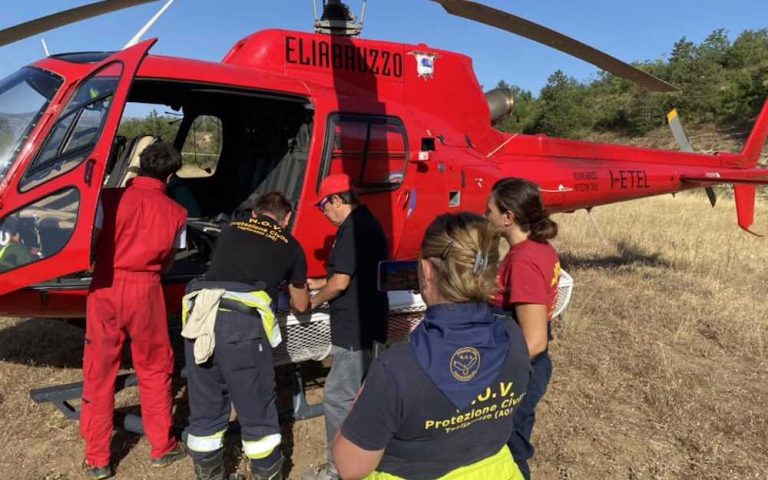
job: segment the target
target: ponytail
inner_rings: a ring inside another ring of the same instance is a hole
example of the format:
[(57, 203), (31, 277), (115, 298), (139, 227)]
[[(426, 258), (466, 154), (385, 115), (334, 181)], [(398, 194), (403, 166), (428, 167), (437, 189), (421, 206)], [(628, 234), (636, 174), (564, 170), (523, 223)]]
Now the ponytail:
[(556, 237), (558, 232), (558, 225), (547, 216), (543, 216), (540, 220), (528, 225), (529, 239), (538, 242), (544, 242)]
[(549, 218), (548, 214), (544, 209), (538, 186), (526, 180), (519, 178), (506, 178), (498, 181), (493, 187), (492, 198), (500, 212), (511, 212), (514, 216), (514, 220), (524, 233), (529, 233), (528, 239), (539, 242), (545, 242), (556, 237), (558, 232), (557, 224)]

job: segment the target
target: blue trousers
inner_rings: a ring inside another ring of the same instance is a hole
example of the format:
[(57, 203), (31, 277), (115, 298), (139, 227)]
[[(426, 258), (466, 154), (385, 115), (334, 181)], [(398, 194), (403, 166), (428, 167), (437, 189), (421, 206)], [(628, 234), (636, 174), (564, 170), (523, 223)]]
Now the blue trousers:
[(534, 448), (530, 441), (532, 431), (535, 421), (535, 410), (536, 406), (545, 393), (551, 378), (553, 367), (548, 352), (543, 352), (532, 361), (532, 371), (525, 396), (515, 412), (513, 419), (513, 431), (512, 435), (507, 443), (520, 470), (526, 480), (530, 480), (530, 469), (527, 461), (534, 456)]
[[(241, 428), (241, 436), (244, 441), (257, 441), (266, 436), (281, 433), (276, 408), (275, 379), (271, 348), (264, 335), (260, 319), (237, 312), (227, 312), (219, 311), (215, 327), (215, 348), (213, 356), (204, 364), (196, 365), (194, 357), (194, 341), (185, 340), (185, 354), (190, 411), (188, 434), (198, 437), (213, 436), (227, 429), (231, 406), (234, 405)], [(196, 460), (205, 460), (213, 447), (199, 451), (191, 448), (190, 455)]]

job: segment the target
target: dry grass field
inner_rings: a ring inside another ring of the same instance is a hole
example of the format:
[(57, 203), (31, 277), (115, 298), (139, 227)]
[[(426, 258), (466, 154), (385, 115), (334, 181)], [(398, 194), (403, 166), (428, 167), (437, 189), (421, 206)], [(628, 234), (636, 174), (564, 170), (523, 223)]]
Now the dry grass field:
[[(679, 195), (676, 199), (664, 197), (599, 208), (593, 213), (606, 241), (602, 240), (584, 212), (559, 217), (562, 234), (558, 242), (564, 268), (574, 276), (576, 289), (572, 306), (558, 325), (552, 351), (556, 369), (550, 391), (540, 409), (536, 441), (539, 446), (536, 470), (539, 478), (583, 479), (600, 478), (625, 479), (658, 478), (721, 479), (768, 478), (768, 397), (766, 352), (768, 279), (764, 266), (768, 260), (767, 243), (736, 228), (733, 202), (722, 198), (713, 211), (703, 195)], [(768, 213), (763, 207), (758, 213), (757, 231), (768, 231)]]
[[(572, 303), (564, 318), (556, 320), (552, 353), (556, 370), (549, 391), (539, 409), (534, 439), (538, 449), (532, 467), (536, 479), (768, 479), (768, 323), (766, 319), (768, 280), (768, 240), (756, 238), (737, 229), (733, 201), (723, 197), (713, 211), (703, 195), (677, 195), (597, 208), (593, 213), (604, 237), (600, 236), (583, 211), (555, 217), (562, 229), (557, 244), (564, 268), (574, 277), (576, 287)], [(76, 424), (65, 420), (51, 405), (34, 405), (27, 391), (38, 386), (80, 380), (81, 330), (57, 321), (1, 319), (0, 326), (0, 478), (61, 480), (78, 478), (82, 452)], [(191, 479), (190, 460), (163, 472), (149, 471), (147, 441), (118, 431), (114, 443), (119, 479)], [(289, 476), (295, 479), (305, 467), (322, 460), (323, 421), (316, 419), (285, 427), (292, 464)], [(759, 207), (756, 230), (768, 233), (768, 208)], [(120, 405), (136, 404), (135, 393), (120, 394)], [(178, 395), (183, 406), (183, 390)]]

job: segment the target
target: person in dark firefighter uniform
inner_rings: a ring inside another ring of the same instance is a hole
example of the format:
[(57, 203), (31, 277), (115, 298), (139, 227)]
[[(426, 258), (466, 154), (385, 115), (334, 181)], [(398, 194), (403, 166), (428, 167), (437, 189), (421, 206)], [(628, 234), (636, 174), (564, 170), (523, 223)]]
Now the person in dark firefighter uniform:
[(498, 235), (492, 224), (478, 215), (461, 213), (441, 215), (429, 226), (422, 244), (418, 270), (420, 292), (428, 306), (423, 322), (412, 332), (410, 342), (396, 345), (384, 352), (374, 361), (352, 410), (334, 441), (333, 450), (339, 474), (344, 479), (368, 479), (521, 480), (522, 476), (506, 444), (513, 428), (513, 414), (525, 394), (529, 371), (528, 351), (519, 326), (493, 314), (488, 302), (496, 290), (496, 264), (498, 260)]
[(279, 286), (286, 281), (293, 309), (300, 313), (309, 309), (309, 295), (306, 283), (306, 257), (301, 247), (287, 230), (292, 212), (290, 202), (279, 192), (271, 192), (260, 196), (253, 204), (252, 218), (232, 222), (219, 237), (209, 269), (204, 278), (189, 285), (184, 300), (184, 335), (190, 410), (187, 445), (195, 464), (195, 479), (200, 480), (224, 480), (223, 455), (223, 441), (230, 415), (230, 403), (234, 406), (241, 429), (242, 447), (250, 462), (251, 475), (257, 480), (277, 480), (282, 478), (281, 438), (275, 401), (275, 386), (272, 349), (281, 342), (280, 331), (272, 307), (276, 305)]
[(98, 479), (111, 477), (110, 448), (113, 426), (115, 380), (119, 369), (123, 344), (130, 337), (132, 358), (138, 380), (144, 429), (151, 446), (152, 467), (165, 467), (187, 455), (183, 445), (171, 433), (172, 417), (171, 377), (174, 365), (160, 276), (172, 265), (175, 250), (185, 247), (186, 211), (166, 196), (166, 180), (181, 167), (181, 155), (168, 144), (157, 143), (146, 148), (140, 156), (140, 173), (126, 188), (105, 190), (96, 219), (97, 234), (93, 278), (88, 298), (83, 366), (83, 388), (80, 427), (81, 435), (86, 443), (84, 468), (88, 476)]

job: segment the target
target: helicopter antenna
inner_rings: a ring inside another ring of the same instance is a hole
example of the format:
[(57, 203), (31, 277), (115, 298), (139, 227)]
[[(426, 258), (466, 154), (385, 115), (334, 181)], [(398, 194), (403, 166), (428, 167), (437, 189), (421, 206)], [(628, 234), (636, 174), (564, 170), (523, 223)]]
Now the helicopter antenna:
[(363, 0), (361, 11), (359, 24), (362, 31), (367, 11), (367, 0)]
[(44, 38), (41, 37), (41, 43), (45, 53), (46, 57), (50, 57), (50, 52), (46, 42)]
[[(315, 28), (316, 32), (325, 34), (347, 36), (356, 36), (360, 34), (363, 26), (361, 22), (357, 22), (349, 7), (340, 0), (324, 0), (322, 15), (318, 21), (316, 13)], [(363, 9), (363, 17), (365, 13), (365, 3)]]
[(604, 235), (592, 213), (592, 207), (590, 207), (585, 209), (585, 211), (592, 224), (602, 241), (606, 246), (610, 246), (610, 244)]
[(123, 48), (124, 50), (138, 44), (141, 39), (154, 24), (166, 11), (172, 5), (175, 0), (168, 0), (164, 6), (136, 33)]

